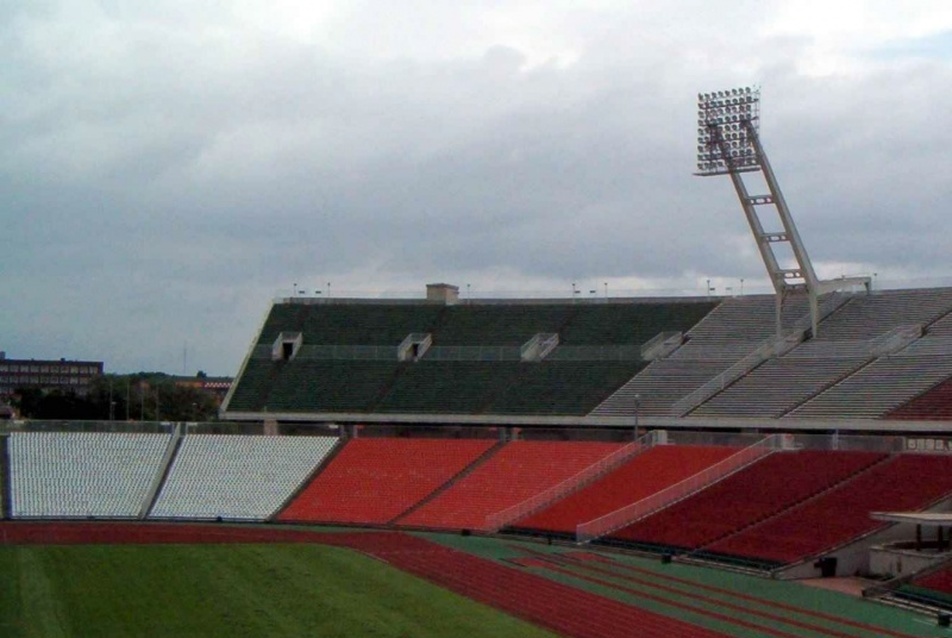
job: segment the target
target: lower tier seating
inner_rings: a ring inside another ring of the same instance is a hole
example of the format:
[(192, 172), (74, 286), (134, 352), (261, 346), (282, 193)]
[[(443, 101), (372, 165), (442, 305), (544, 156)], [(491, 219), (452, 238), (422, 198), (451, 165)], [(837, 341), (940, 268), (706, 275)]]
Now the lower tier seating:
[(735, 453), (737, 448), (721, 446), (660, 445), (647, 450), (593, 483), (540, 511), (514, 523), (512, 527), (574, 535), (578, 525), (593, 520), (650, 496), (695, 474)]
[(620, 443), (587, 442), (514, 441), (505, 445), (492, 456), (426, 504), (397, 521), (397, 525), (452, 529), (486, 529), (488, 516), (517, 504), (563, 481), (621, 448)]
[(754, 558), (784, 564), (817, 555), (889, 524), (870, 519), (870, 513), (876, 511), (917, 511), (952, 493), (952, 456), (904, 453), (878, 464), (823, 494), (762, 523), (705, 548), (713, 552)]
[(945, 568), (922, 577), (913, 579), (913, 584), (919, 587), (935, 591), (943, 594), (952, 601), (952, 565), (944, 567)]
[(9, 441), (11, 484), (11, 515), (15, 518), (133, 518), (139, 515), (153, 483), (157, 477), (170, 436), (165, 434), (107, 433), (71, 433), (31, 432), (11, 434)]
[(149, 518), (180, 518), (214, 520), (264, 520), (271, 516), (334, 447), (338, 439), (334, 437), (296, 437), (217, 435), (189, 435), (184, 438)]
[(488, 439), (434, 439), (358, 438), (349, 441), (331, 461), (277, 517), (280, 521), (332, 522), (359, 524), (385, 524), (409, 509), (466, 468), (495, 445), (497, 441)]
[(846, 452), (802, 450), (775, 452), (697, 493), (655, 514), (611, 534), (611, 538), (624, 541), (690, 549), (698, 548), (768, 517), (810, 497), (885, 458), (882, 454), (866, 452)]

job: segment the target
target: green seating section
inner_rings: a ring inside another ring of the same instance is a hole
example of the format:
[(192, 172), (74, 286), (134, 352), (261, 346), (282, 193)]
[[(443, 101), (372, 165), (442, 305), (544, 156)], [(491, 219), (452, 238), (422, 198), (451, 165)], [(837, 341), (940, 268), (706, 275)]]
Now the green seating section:
[(323, 360), (296, 360), (288, 362), (276, 362), (250, 359), (229, 405), (229, 410), (240, 411), (291, 412), (364, 412), (370, 410), (397, 373), (400, 366), (397, 362)]
[[(450, 306), (427, 303), (334, 303), (278, 303), (273, 306), (226, 408), (227, 412), (340, 412), (585, 415), (645, 366), (639, 355), (640, 345), (662, 332), (686, 331), (715, 305), (706, 301), (579, 303), (491, 303)], [(519, 348), (539, 333), (559, 333), (561, 346), (541, 362), (519, 362)], [(398, 345), (411, 333), (430, 333), (434, 350), (414, 363), (397, 361)], [(303, 345), (291, 361), (271, 360), (271, 346), (281, 332), (301, 332)], [(503, 350), (515, 352), (514, 356), (494, 356)]]
[(559, 331), (572, 315), (575, 306), (568, 304), (547, 304), (541, 305), (525, 304), (501, 305), (466, 305), (447, 307), (442, 322), (433, 333), (434, 345), (521, 345), (540, 332), (554, 333)]
[(267, 399), (273, 383), (281, 369), (281, 364), (267, 359), (250, 358), (247, 363), (239, 379), (236, 383), (229, 404), (229, 409), (236, 411), (260, 411), (267, 403)]
[(377, 412), (442, 413), (452, 413), (461, 414), (485, 412), (493, 397), (516, 379), (523, 364), (516, 362), (436, 361), (421, 361), (416, 363), (406, 364), (402, 372), (387, 394), (376, 407)]
[(609, 303), (594, 305), (579, 305), (560, 335), (560, 342), (567, 346), (612, 344), (619, 345), (641, 345), (662, 332), (686, 332), (715, 307), (717, 303), (706, 301), (699, 302)]
[(291, 303), (287, 304), (275, 304), (265, 323), (258, 341), (258, 345), (271, 345), (280, 332), (300, 332), (304, 334), (306, 343), (312, 345), (397, 345), (410, 333), (431, 332), (445, 308), (431, 304), (346, 304), (342, 303), (312, 304)]
[(509, 414), (544, 414), (581, 415), (586, 414), (637, 373), (645, 364), (639, 361), (544, 361), (537, 363), (525, 363), (520, 365), (520, 375), (493, 398), (486, 411), (490, 413)]

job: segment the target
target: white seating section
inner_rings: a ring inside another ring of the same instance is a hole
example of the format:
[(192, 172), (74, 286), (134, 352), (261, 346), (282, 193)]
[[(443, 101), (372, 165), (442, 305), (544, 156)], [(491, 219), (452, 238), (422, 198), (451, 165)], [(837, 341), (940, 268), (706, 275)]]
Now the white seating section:
[(731, 365), (731, 361), (718, 360), (696, 361), (673, 359), (660, 359), (654, 361), (593, 410), (591, 414), (595, 416), (633, 416), (636, 412), (640, 415), (657, 415), (668, 416), (674, 403), (722, 372)]
[(693, 416), (738, 416), (776, 418), (825, 389), (840, 379), (861, 367), (869, 359), (803, 358), (782, 357), (769, 360), (705, 403), (692, 413)]
[(814, 418), (878, 418), (952, 376), (952, 356), (904, 356), (899, 354), (880, 358), (789, 413), (789, 417)]
[(952, 289), (934, 289), (930, 290), (901, 290), (855, 296), (821, 323), (817, 341), (839, 341), (855, 339), (871, 339), (879, 336), (898, 326), (913, 324), (927, 325), (937, 321), (952, 310)]
[(170, 435), (135, 433), (66, 433), (39, 432), (10, 434), (9, 451), (11, 483), (11, 515), (16, 518), (134, 518), (138, 516), (152, 484), (160, 470), (164, 451), (170, 440)]
[(265, 520), (275, 512), (334, 448), (337, 437), (293, 437), (226, 435), (187, 435), (184, 439), (148, 518), (181, 518), (205, 520)]
[[(688, 341), (667, 358), (653, 361), (592, 411), (591, 416), (632, 416), (636, 413), (647, 416), (669, 416), (673, 405), (761, 346), (765, 340), (776, 334), (775, 297), (758, 295), (728, 299), (719, 305), (687, 333)], [(786, 302), (783, 313), (783, 325), (787, 330), (807, 316), (808, 309), (805, 299), (793, 298)]]
[[(952, 375), (952, 289), (904, 290), (852, 295), (820, 323), (817, 336), (806, 340), (783, 356), (768, 360), (712, 395), (689, 414), (701, 417), (735, 417), (878, 418)], [(688, 341), (665, 359), (656, 359), (593, 410), (592, 416), (667, 416), (677, 402), (762, 345), (776, 333), (774, 296), (752, 296), (725, 300), (687, 333)], [(882, 355), (873, 348), (876, 339), (906, 324), (922, 326), (925, 335), (892, 355)], [(783, 318), (784, 332), (798, 323), (803, 328), (808, 311), (805, 297), (793, 297), (785, 303)]]

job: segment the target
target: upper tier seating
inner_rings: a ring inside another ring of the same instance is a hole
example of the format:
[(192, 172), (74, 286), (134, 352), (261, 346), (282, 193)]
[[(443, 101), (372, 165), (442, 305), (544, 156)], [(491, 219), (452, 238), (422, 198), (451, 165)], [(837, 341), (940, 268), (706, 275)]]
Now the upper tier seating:
[(718, 416), (779, 417), (866, 363), (869, 359), (780, 357), (768, 360), (727, 388), (707, 401), (692, 412), (692, 416)]
[(9, 448), (11, 480), (11, 515), (16, 518), (136, 518), (144, 506), (151, 486), (158, 476), (165, 450), (171, 439), (170, 435), (127, 433), (78, 433), (16, 432), (10, 435)]
[[(923, 509), (952, 492), (952, 456), (904, 453), (878, 464), (831, 490), (788, 510), (777, 516), (707, 547), (712, 552), (748, 557), (784, 564), (817, 555), (846, 543), (860, 536), (889, 525), (870, 518), (870, 511), (914, 511)], [(788, 481), (793, 475), (784, 474)]]
[(463, 345), (475, 345), (496, 346), (507, 345), (520, 346), (538, 333), (557, 333), (568, 319), (573, 309), (572, 304), (515, 304), (511, 305), (497, 304), (467, 304), (447, 307), (442, 317), (442, 322), (435, 328), (433, 336), (434, 344), (440, 346)]
[(486, 529), (488, 516), (519, 503), (571, 477), (622, 447), (619, 443), (584, 442), (519, 441), (509, 442), (485, 461), (422, 506), (395, 522), (402, 526), (454, 529)]
[(499, 390), (486, 407), (486, 412), (494, 414), (569, 414), (584, 415), (638, 372), (645, 365), (640, 361), (566, 361), (544, 360), (539, 362), (519, 364), (518, 374)]
[(815, 418), (878, 418), (913, 398), (939, 382), (952, 377), (952, 355), (923, 357), (905, 356), (901, 353), (880, 358), (785, 415), (792, 417)]
[(398, 376), (402, 365), (396, 361), (295, 360), (273, 364), (283, 367), (282, 373), (273, 381), (264, 406), (268, 411), (366, 412), (372, 409), (380, 399), (384, 391)]
[(210, 520), (265, 520), (279, 508), (332, 450), (337, 442), (337, 437), (292, 437), (225, 435), (189, 435), (184, 438), (149, 518), (184, 518)]
[[(775, 296), (754, 295), (726, 299), (689, 331), (690, 341), (687, 345), (707, 348), (738, 343), (758, 344), (776, 336), (776, 319)], [(803, 294), (786, 299), (782, 313), (782, 323), (785, 333), (808, 315), (809, 310), (808, 301)], [(691, 357), (691, 350), (686, 350), (681, 354), (687, 358)]]
[(887, 414), (885, 418), (889, 419), (912, 420), (952, 420), (952, 379), (947, 379), (903, 405)]
[[(645, 366), (640, 357), (641, 345), (663, 332), (686, 331), (716, 304), (710, 300), (583, 303), (466, 303), (448, 306), (429, 303), (319, 303), (299, 301), (274, 304), (227, 402), (226, 412), (392, 412), (405, 413), (586, 414)], [(521, 364), (521, 348), (540, 333), (558, 333), (560, 345), (543, 360)], [(412, 333), (429, 333), (433, 342), (414, 365), (398, 362), (399, 345)], [(290, 361), (272, 361), (272, 347), (280, 332), (301, 333), (302, 343)]]
[(305, 343), (313, 345), (398, 345), (408, 334), (431, 332), (439, 317), (443, 307), (430, 304), (368, 304), (336, 303), (275, 303), (256, 342), (260, 345), (270, 347), (280, 332), (303, 332)]
[(636, 345), (640, 346), (662, 332), (685, 332), (695, 325), (716, 306), (716, 302), (704, 301), (623, 303), (579, 304), (560, 333), (561, 343), (567, 346)]
[(276, 518), (282, 521), (334, 522), (360, 524), (385, 524), (415, 505), (478, 459), (496, 444), (495, 440), (453, 439), (356, 438), (348, 441), (336, 456)]
[(476, 413), (484, 411), (494, 396), (513, 382), (519, 376), (520, 362), (438, 361), (421, 361), (405, 365), (401, 374), (377, 404), (376, 412), (448, 413)]
[(928, 325), (952, 310), (952, 289), (931, 289), (929, 290), (899, 290), (857, 295), (853, 297), (820, 324), (816, 339), (822, 341), (837, 341), (875, 338), (899, 326), (913, 324)]
[(669, 358), (653, 361), (592, 411), (591, 416), (634, 416), (635, 414), (669, 416), (673, 404), (728, 368), (733, 363), (729, 360), (684, 360)]
[[(775, 301), (772, 296), (750, 296), (726, 299), (687, 332), (688, 341), (666, 358), (653, 361), (592, 411), (592, 416), (619, 416), (650, 415), (669, 416), (673, 405), (702, 386), (757, 349), (768, 339), (776, 335)], [(787, 330), (802, 320), (807, 312), (806, 299), (799, 296), (788, 300), (784, 307), (783, 324)]]
[(886, 457), (880, 454), (865, 452), (839, 452), (803, 450), (774, 453), (681, 501), (657, 513), (612, 533), (611, 538), (632, 542), (689, 549), (698, 548), (779, 512), (839, 482)]
[(697, 473), (735, 453), (737, 448), (723, 446), (658, 445), (636, 456), (623, 465), (580, 490), (571, 494), (537, 513), (512, 523), (513, 527), (575, 535), (577, 525), (593, 520), (648, 497)]

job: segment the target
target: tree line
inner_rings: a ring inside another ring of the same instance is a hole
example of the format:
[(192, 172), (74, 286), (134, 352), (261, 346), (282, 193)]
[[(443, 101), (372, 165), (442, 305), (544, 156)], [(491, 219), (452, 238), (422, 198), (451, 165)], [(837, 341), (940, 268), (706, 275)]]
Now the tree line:
[[(15, 392), (11, 403), (23, 418), (55, 420), (186, 421), (207, 421), (217, 419), (217, 401), (213, 396), (198, 388), (176, 384), (175, 378), (161, 372), (141, 372), (127, 375), (106, 374), (94, 379), (85, 395), (71, 390), (24, 388)], [(204, 377), (204, 373), (199, 372), (198, 377)]]

